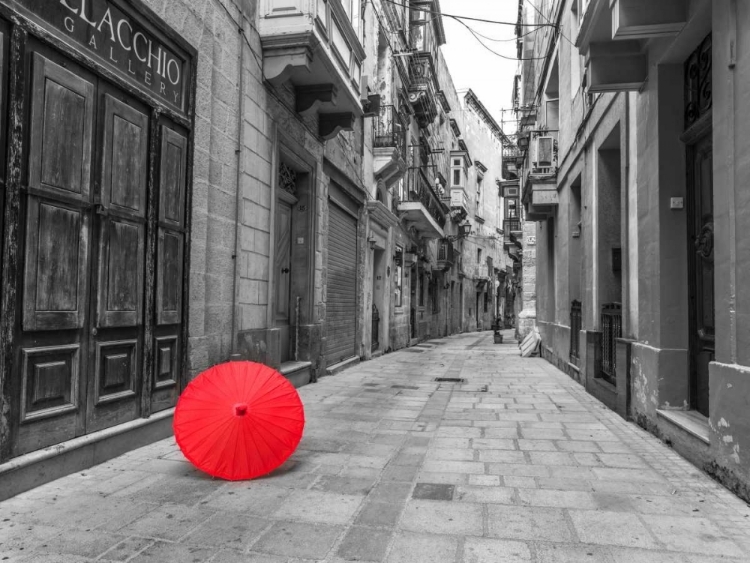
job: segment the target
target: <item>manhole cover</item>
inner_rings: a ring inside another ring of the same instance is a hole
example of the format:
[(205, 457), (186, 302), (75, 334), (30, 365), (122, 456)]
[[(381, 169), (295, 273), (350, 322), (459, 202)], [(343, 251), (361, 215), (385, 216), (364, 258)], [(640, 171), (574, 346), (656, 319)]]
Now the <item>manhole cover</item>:
[(422, 353), (426, 350), (422, 349), (409, 348), (404, 350), (405, 352), (418, 353)]
[(418, 390), (420, 388), (416, 386), (398, 385), (392, 385), (391, 388), (396, 389), (414, 390)]
[(439, 377), (434, 379), (435, 382), (457, 383), (465, 383), (467, 379), (459, 378), (453, 378)]

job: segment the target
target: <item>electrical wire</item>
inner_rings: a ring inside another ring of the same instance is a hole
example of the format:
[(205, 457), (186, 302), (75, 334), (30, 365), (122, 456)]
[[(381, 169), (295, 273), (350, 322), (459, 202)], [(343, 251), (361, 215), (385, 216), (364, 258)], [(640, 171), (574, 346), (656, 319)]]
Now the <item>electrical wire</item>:
[(394, 0), (382, 0), (382, 1), (415, 11), (427, 13), (450, 18), (502, 25), (510, 25), (514, 27), (557, 27), (556, 25), (547, 23), (548, 24), (528, 24), (516, 22), (509, 22), (485, 19), (446, 13), (438, 11), (430, 10), (426, 8), (414, 7), (406, 5), (401, 2), (397, 2)]
[(491, 48), (482, 41), (480, 37), (476, 34), (474, 30), (461, 20), (455, 20), (466, 28), (479, 43), (488, 51), (498, 57), (506, 60), (517, 61), (525, 61), (544, 60), (546, 57), (530, 57), (522, 58), (506, 56), (499, 53)]
[(558, 26), (552, 23), (536, 6), (533, 2), (533, 0), (524, 0), (529, 5), (548, 23), (553, 25), (564, 39), (570, 43), (574, 48), (575, 45), (562, 31)]
[(535, 28), (521, 35), (512, 38), (506, 39), (501, 39), (493, 38), (486, 36), (475, 30), (474, 31), (475, 33), (484, 39), (495, 42), (506, 42), (517, 41), (520, 39), (538, 31), (538, 30), (542, 28)]

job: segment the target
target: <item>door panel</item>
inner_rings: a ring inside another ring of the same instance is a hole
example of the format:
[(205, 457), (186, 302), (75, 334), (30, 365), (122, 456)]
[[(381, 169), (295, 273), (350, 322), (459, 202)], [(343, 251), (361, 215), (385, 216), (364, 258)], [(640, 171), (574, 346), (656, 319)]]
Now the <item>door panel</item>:
[(104, 219), (101, 230), (98, 299), (98, 327), (128, 327), (141, 325), (143, 321), (143, 270), (145, 229), (144, 225), (114, 218)]
[(91, 150), (94, 112), (94, 85), (37, 53), (33, 55), (33, 90), (31, 110), (31, 129), (29, 161), (29, 187), (64, 196), (87, 201), (90, 193)]
[(148, 155), (148, 116), (106, 93), (105, 97), (103, 166), (101, 203), (107, 208), (133, 214), (139, 217), (145, 217)]
[(23, 307), (23, 329), (27, 331), (77, 329), (84, 325), (87, 295), (89, 218), (79, 209), (30, 196), (28, 200)]
[(156, 298), (157, 312), (157, 325), (177, 324), (181, 322), (182, 312), (182, 281), (183, 259), (183, 235), (160, 228), (158, 237), (157, 276), (157, 294)]
[(292, 271), (291, 256), (291, 205), (279, 198), (276, 209), (275, 280), (275, 325), (280, 331), (280, 340), (281, 362), (288, 361), (290, 357), (290, 340), (289, 335), (290, 327), (290, 292)]
[(135, 419), (140, 414), (143, 365), (145, 239), (146, 228), (149, 121), (147, 109), (107, 84), (99, 83), (98, 98), (101, 102), (98, 114), (97, 132), (101, 151), (98, 156), (97, 209), (94, 219), (97, 226), (96, 291), (92, 293), (95, 310), (94, 325), (91, 330), (91, 351), (87, 375), (87, 404), (86, 432), (100, 430)]
[(159, 218), (160, 223), (176, 228), (184, 227), (184, 208), (185, 176), (187, 144), (187, 138), (163, 125), (162, 132)]
[(97, 343), (95, 376), (95, 405), (98, 406), (128, 398), (135, 398), (136, 394), (138, 375), (140, 371), (137, 339), (123, 341), (103, 342)]
[(689, 149), (689, 186), (692, 191), (689, 195), (690, 231), (690, 309), (691, 339), (691, 405), (705, 416), (709, 416), (709, 364), (715, 357), (714, 259), (713, 200), (713, 175), (712, 140), (709, 136)]
[(158, 232), (156, 266), (156, 326), (153, 343), (153, 383), (151, 397), (151, 411), (155, 412), (175, 406), (179, 391), (182, 347), (181, 336), (183, 317), (183, 273), (185, 238), (184, 234), (187, 152), (187, 137), (164, 123), (160, 128), (161, 133), (159, 183)]

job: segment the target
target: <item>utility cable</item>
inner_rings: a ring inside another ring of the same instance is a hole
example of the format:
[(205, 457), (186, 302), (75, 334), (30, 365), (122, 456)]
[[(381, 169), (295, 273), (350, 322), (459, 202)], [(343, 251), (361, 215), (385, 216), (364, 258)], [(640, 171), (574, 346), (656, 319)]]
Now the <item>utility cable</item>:
[(408, 6), (401, 2), (397, 2), (394, 0), (382, 0), (382, 1), (415, 11), (417, 11), (451, 18), (495, 24), (504, 25), (510, 25), (515, 27), (519, 26), (524, 27), (557, 27), (553, 24), (529, 24), (514, 22), (509, 22), (485, 19), (446, 13), (425, 8)]

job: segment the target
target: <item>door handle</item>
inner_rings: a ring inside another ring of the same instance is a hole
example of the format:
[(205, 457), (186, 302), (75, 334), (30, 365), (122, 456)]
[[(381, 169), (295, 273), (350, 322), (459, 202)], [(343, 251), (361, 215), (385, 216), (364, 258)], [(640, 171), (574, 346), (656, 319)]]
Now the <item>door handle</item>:
[(290, 272), (290, 269), (288, 268), (282, 268), (281, 272), (282, 274), (286, 274)]

